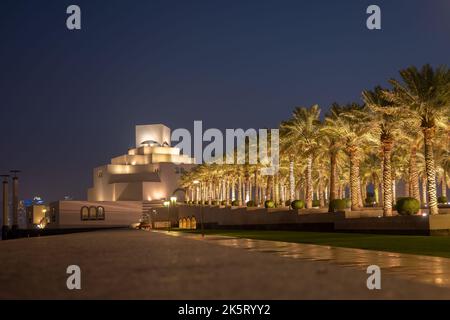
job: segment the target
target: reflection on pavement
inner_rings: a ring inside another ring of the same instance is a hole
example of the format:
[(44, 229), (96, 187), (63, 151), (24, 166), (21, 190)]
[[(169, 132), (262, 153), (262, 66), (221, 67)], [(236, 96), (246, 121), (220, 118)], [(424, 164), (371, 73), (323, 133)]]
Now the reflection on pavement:
[(245, 249), (251, 251), (264, 252), (278, 255), (284, 257), (314, 261), (323, 261), (348, 267), (352, 267), (366, 270), (369, 265), (378, 265), (382, 271), (408, 279), (437, 286), (450, 288), (450, 259), (438, 257), (425, 256), (397, 253), (335, 247), (307, 244), (291, 243), (275, 241), (248, 239), (214, 235), (202, 237), (201, 235), (181, 232), (170, 232), (169, 235), (194, 239), (201, 240), (225, 246)]

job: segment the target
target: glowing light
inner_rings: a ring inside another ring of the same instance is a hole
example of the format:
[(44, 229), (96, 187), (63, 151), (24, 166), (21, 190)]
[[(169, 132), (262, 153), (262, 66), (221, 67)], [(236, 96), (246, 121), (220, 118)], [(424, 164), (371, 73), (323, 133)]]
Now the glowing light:
[(177, 197), (173, 196), (171, 198), (170, 196), (170, 200), (173, 204), (174, 203), (177, 201)]
[(163, 205), (166, 207), (168, 207), (170, 204), (170, 202), (168, 201), (164, 201)]
[(422, 216), (425, 217), (427, 216), (427, 213), (422, 213)]
[(195, 180), (194, 179), (193, 184), (198, 184), (201, 182), (197, 180)]

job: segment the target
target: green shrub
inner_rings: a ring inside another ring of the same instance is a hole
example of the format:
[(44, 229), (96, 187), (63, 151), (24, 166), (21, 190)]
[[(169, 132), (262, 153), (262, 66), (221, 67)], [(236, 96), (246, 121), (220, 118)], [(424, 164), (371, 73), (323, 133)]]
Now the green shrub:
[(376, 201), (374, 196), (368, 196), (365, 200), (365, 204), (368, 205), (373, 205)]
[(312, 203), (312, 207), (320, 207), (320, 201), (318, 200), (313, 200)]
[(332, 212), (344, 211), (347, 207), (347, 199), (333, 199), (335, 200), (331, 200), (330, 204), (330, 208)]
[(246, 205), (248, 206), (246, 207), (256, 207), (256, 203), (252, 200), (248, 201), (247, 201)]
[(302, 209), (306, 206), (305, 205), (304, 201), (300, 200), (294, 200), (290, 205), (292, 209), (296, 210), (297, 209)]
[(291, 201), (290, 200), (286, 200), (285, 202), (285, 206), (291, 206)]
[(225, 206), (226, 205), (226, 201), (224, 200), (222, 200), (221, 203), (222, 206)]
[(204, 205), (209, 205), (209, 201), (204, 201)]
[(264, 204), (265, 208), (275, 208), (275, 204), (273, 200), (266, 200)]
[(346, 202), (346, 208), (351, 208), (352, 202), (351, 204), (351, 199), (347, 198), (343, 200), (347, 201)]
[(239, 206), (239, 204), (238, 200), (233, 200), (232, 202), (232, 206)]
[(400, 216), (401, 215), (412, 215), (417, 214), (420, 209), (420, 203), (417, 199), (408, 197), (404, 197), (406, 198), (399, 198), (397, 201), (396, 205), (396, 209)]
[(214, 206), (218, 205), (218, 201), (214, 200), (212, 200), (211, 204)]
[(445, 196), (439, 196), (438, 199), (438, 203), (441, 204), (446, 204), (448, 202), (448, 198)]

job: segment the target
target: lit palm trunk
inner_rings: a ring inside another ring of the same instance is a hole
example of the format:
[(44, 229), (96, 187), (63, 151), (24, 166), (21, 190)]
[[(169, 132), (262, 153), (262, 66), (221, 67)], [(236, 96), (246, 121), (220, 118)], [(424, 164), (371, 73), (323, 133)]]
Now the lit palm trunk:
[(290, 194), (289, 199), (292, 203), (293, 200), (295, 200), (295, 185), (294, 166), (294, 162), (292, 161), (290, 161), (289, 166), (289, 180)]
[(425, 205), (427, 204), (427, 179), (424, 177), (421, 178), (422, 190), (422, 204)]
[(392, 216), (393, 191), (392, 172), (391, 158), (392, 146), (394, 144), (390, 141), (383, 141), (383, 216)]
[[(337, 160), (336, 158), (337, 156), (336, 152), (331, 152), (330, 157), (330, 196), (329, 201), (330, 205), (332, 201), (333, 200), (337, 198), (337, 187), (336, 178)], [(329, 206), (329, 212), (332, 212), (332, 210)]]
[(352, 147), (349, 148), (350, 166), (350, 182), (351, 204), (351, 210), (358, 210), (359, 208), (359, 197), (360, 191), (359, 178), (359, 157), (358, 157), (356, 148)]
[(443, 197), (447, 197), (447, 186), (446, 177), (446, 173), (444, 172), (441, 179), (441, 194)]
[(241, 206), (242, 206), (242, 178), (243, 177), (239, 176), (238, 181), (238, 205)]
[(417, 166), (417, 162), (416, 147), (414, 146), (412, 147), (411, 147), (409, 167), (410, 181), (411, 197), (412, 197), (420, 201), (420, 196), (419, 183)]
[(313, 190), (312, 171), (312, 157), (308, 156), (307, 160), (306, 175), (306, 193), (305, 197), (306, 205), (307, 208), (312, 208), (313, 194)]
[(432, 140), (434, 136), (434, 128), (423, 128), (424, 135), (425, 149), (425, 159), (427, 180), (428, 198), (428, 205), (430, 210), (430, 214), (435, 215), (433, 214), (438, 214), (437, 198), (436, 185), (436, 173), (434, 160), (433, 147), (433, 142)]

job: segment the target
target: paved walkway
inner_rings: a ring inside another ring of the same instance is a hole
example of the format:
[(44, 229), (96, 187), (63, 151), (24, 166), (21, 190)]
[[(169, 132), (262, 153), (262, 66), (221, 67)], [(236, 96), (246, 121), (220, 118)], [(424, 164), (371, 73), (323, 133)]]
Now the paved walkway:
[(203, 238), (199, 235), (195, 234), (175, 232), (171, 232), (170, 235), (193, 239), (201, 240), (220, 245), (231, 247), (242, 248), (250, 251), (263, 252), (268, 252), (279, 256), (314, 261), (326, 261), (334, 264), (366, 270), (368, 265), (377, 265), (382, 269), (383, 273), (387, 273), (406, 280), (411, 280), (450, 289), (450, 259), (446, 258), (418, 255), (396, 253), (388, 252), (336, 247), (308, 244), (291, 243), (274, 241), (256, 240), (214, 235)]
[[(361, 266), (343, 266), (329, 260), (319, 261), (292, 258), (266, 247), (259, 250), (247, 250), (223, 244), (227, 242), (244, 243), (251, 240), (208, 238), (204, 240), (192, 239), (172, 232), (170, 237), (165, 233), (125, 230), (116, 230), (14, 240), (0, 242), (0, 298), (43, 298), (136, 299), (378, 299), (383, 298), (412, 299), (450, 299), (450, 289), (405, 279), (387, 272), (382, 275), (382, 290), (371, 291), (366, 288), (367, 275)], [(70, 291), (66, 287), (66, 267), (73, 264), (79, 265), (82, 271), (82, 289)]]

